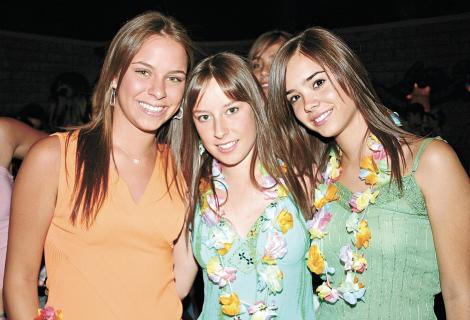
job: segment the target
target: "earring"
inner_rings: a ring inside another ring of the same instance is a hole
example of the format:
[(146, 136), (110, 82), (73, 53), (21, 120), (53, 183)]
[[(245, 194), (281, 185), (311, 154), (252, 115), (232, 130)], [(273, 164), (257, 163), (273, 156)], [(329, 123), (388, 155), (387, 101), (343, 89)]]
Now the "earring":
[(182, 106), (180, 106), (178, 112), (173, 118), (173, 119), (180, 120), (183, 118), (183, 110)]
[(205, 152), (206, 150), (204, 146), (201, 141), (201, 140), (198, 141), (198, 145), (199, 155), (202, 156)]
[(113, 106), (115, 105), (116, 95), (116, 88), (112, 87), (112, 90), (109, 103), (112, 107)]

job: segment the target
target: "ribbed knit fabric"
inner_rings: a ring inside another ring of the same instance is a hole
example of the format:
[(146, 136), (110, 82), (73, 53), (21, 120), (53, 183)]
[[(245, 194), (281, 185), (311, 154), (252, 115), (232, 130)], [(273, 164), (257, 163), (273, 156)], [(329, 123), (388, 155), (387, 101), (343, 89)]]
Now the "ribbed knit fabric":
[(74, 183), (76, 144), (76, 134), (71, 140), (65, 157), (65, 134), (61, 133), (59, 137), (61, 146), (61, 160), (58, 197), (55, 211), (46, 239), (45, 248), (46, 268), (48, 276), (49, 299), (47, 304), (63, 311), (64, 319), (71, 320), (96, 319), (103, 320), (152, 319), (181, 319), (182, 306), (176, 291), (173, 270), (173, 242), (178, 236), (183, 225), (185, 208), (183, 203), (173, 187), (167, 192), (161, 159), (162, 155), (158, 155), (154, 170), (144, 193), (138, 201), (134, 201), (124, 180), (120, 178), (114, 167), (110, 167), (110, 178), (107, 197), (98, 214), (96, 221), (91, 228), (87, 229), (79, 224), (73, 226), (70, 221), (71, 201)]
[[(414, 175), (418, 166), (420, 156), (431, 139), (426, 139), (421, 145), (415, 159), (411, 173), (402, 178), (404, 190), (402, 195), (396, 184), (382, 186), (376, 204), (369, 205), (366, 216), (372, 235), (369, 247), (363, 251), (368, 262), (368, 268), (360, 278), (367, 288), (364, 299), (352, 307), (341, 300), (333, 304), (322, 302), (317, 318), (321, 320), (332, 319), (395, 319), (405, 319), (416, 320), (436, 318), (433, 311), (434, 295), (440, 291), (438, 268), (431, 228), (423, 196), (416, 182)], [(323, 251), (330, 266), (336, 268), (336, 273), (333, 277), (336, 287), (344, 277), (343, 267), (340, 263), (339, 252), (341, 247), (351, 243), (351, 237), (346, 231), (345, 224), (351, 213), (348, 202), (352, 195), (351, 191), (337, 182), (340, 199), (332, 204), (333, 217), (328, 226), (328, 233), (323, 242)]]

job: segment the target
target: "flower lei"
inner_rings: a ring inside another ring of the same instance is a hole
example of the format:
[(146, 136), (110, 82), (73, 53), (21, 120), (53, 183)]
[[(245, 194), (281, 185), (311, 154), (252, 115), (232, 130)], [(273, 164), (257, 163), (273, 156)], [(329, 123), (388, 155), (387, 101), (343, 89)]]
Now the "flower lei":
[(52, 307), (51, 306), (47, 306), (42, 309), (38, 309), (38, 315), (33, 319), (36, 320), (63, 320), (63, 312), (60, 310), (56, 310)]
[(367, 146), (372, 151), (372, 155), (363, 157), (360, 162), (360, 169), (359, 178), (369, 186), (364, 192), (355, 192), (349, 202), (351, 209), (351, 214), (346, 222), (345, 229), (351, 236), (351, 244), (347, 244), (341, 247), (339, 255), (340, 262), (344, 267), (345, 278), (337, 287), (333, 286), (332, 276), (336, 270), (329, 266), (322, 252), (323, 237), (327, 234), (326, 228), (332, 217), (332, 213), (329, 203), (338, 199), (337, 188), (334, 182), (338, 180), (341, 170), (339, 159), (334, 151), (330, 151), (330, 158), (325, 170), (322, 174), (323, 182), (315, 188), (314, 205), (317, 211), (313, 219), (308, 221), (307, 225), (312, 240), (310, 248), (306, 255), (307, 265), (312, 272), (320, 276), (324, 281), (316, 290), (319, 298), (330, 303), (336, 303), (340, 298), (350, 305), (355, 305), (358, 300), (363, 300), (366, 289), (365, 285), (359, 280), (359, 274), (363, 274), (367, 268), (367, 261), (363, 252), (370, 245), (371, 235), (366, 216), (368, 205), (375, 203), (379, 194), (378, 187), (390, 181), (390, 174), (387, 163), (387, 156), (382, 145), (376, 136), (370, 133), (367, 139)]
[[(232, 283), (236, 280), (237, 269), (224, 264), (224, 257), (231, 248), (236, 236), (235, 231), (221, 220), (224, 214), (218, 203), (226, 200), (226, 196), (219, 194), (215, 197), (214, 192), (207, 181), (202, 179), (199, 187), (201, 192), (200, 207), (200, 212), (203, 221), (209, 228), (208, 234), (209, 236), (208, 247), (213, 249), (214, 254), (209, 260), (206, 267), (209, 279), (225, 292), (218, 297), (222, 313), (228, 316), (234, 317), (247, 311), (252, 320), (267, 320), (277, 316), (276, 310), (279, 308), (273, 303), (268, 304), (267, 299), (270, 294), (275, 295), (282, 291), (283, 272), (277, 264), (278, 260), (283, 258), (287, 252), (287, 243), (284, 236), (293, 226), (293, 216), (287, 209), (278, 206), (279, 201), (287, 197), (288, 193), (283, 184), (279, 185), (267, 172), (261, 165), (260, 170), (262, 174), (261, 185), (267, 189), (263, 192), (266, 199), (273, 200), (264, 213), (265, 217), (262, 223), (261, 230), (268, 233), (267, 241), (265, 245), (264, 252), (259, 262), (255, 263), (258, 279), (257, 292), (265, 294), (266, 299), (251, 303), (241, 300), (232, 287)], [(215, 189), (221, 190), (223, 194), (227, 194), (228, 186), (222, 173), (220, 164), (213, 159), (212, 168), (212, 177)], [(285, 168), (283, 163), (280, 168)]]

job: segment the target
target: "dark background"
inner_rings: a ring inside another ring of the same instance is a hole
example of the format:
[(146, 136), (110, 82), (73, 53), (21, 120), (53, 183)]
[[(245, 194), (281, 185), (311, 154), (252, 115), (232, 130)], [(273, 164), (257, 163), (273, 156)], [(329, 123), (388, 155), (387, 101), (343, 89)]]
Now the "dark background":
[(252, 1), (243, 0), (233, 1), (212, 1), (152, 0), (102, 1), (98, 0), (92, 1), (67, 0), (61, 1), (40, 1), (2, 0), (0, 7), (0, 30), (5, 30), (86, 40), (109, 41), (125, 21), (146, 10), (157, 10), (173, 16), (186, 26), (195, 41), (220, 41), (253, 39), (266, 30), (278, 28), (292, 32), (296, 32), (313, 25), (319, 25), (329, 28), (339, 28), (359, 26), (412, 19), (432, 17), (470, 12), (470, 1), (458, 0), (434, 1), (427, 0), (409, 1), (405, 0), (387, 1), (376, 0), (372, 1), (320, 1), (316, 0), (302, 1), (298, 0)]

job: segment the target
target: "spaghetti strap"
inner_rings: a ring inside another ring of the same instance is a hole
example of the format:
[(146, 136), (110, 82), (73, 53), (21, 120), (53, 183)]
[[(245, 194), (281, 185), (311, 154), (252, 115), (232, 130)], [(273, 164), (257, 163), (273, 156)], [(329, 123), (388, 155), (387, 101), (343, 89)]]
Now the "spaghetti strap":
[(434, 140), (444, 140), (440, 137), (438, 136), (436, 137), (432, 137), (426, 138), (422, 141), (420, 146), (413, 163), (412, 169), (412, 173), (413, 175), (416, 171), (418, 167), (420, 158), (428, 145), (428, 144)]

